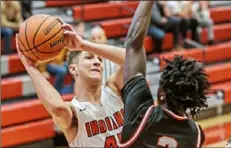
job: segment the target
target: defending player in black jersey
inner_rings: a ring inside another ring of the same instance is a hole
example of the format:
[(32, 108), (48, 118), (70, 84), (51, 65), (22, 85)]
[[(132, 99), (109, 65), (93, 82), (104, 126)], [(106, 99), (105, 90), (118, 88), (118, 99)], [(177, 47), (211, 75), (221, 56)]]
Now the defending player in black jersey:
[(138, 147), (143, 148), (167, 147), (190, 148), (196, 148), (201, 147), (204, 141), (204, 133), (198, 124), (186, 117), (186, 110), (190, 110), (193, 117), (197, 115), (201, 109), (207, 107), (207, 98), (206, 96), (210, 85), (201, 63), (194, 60), (184, 59), (180, 56), (177, 56), (171, 61), (166, 60), (167, 65), (164, 69), (159, 83), (158, 96), (158, 105), (154, 105), (152, 95), (145, 79), (146, 65), (146, 60), (145, 51), (143, 48), (143, 42), (149, 23), (153, 1), (142, 1), (137, 8), (128, 33), (126, 43), (126, 57), (124, 71), (124, 87), (122, 91), (123, 100), (125, 105), (124, 127), (123, 128), (120, 147), (130, 147), (134, 148)]

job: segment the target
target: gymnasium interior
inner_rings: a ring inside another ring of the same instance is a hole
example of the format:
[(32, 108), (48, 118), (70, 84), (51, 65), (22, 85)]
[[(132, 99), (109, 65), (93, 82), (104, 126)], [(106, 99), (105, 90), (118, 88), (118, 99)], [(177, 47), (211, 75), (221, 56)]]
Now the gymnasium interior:
[[(163, 58), (172, 59), (176, 54), (181, 55), (187, 58), (194, 58), (204, 63), (206, 72), (209, 76), (209, 81), (212, 86), (208, 101), (209, 107), (201, 112), (195, 120), (201, 125), (206, 137), (203, 147), (225, 147), (227, 141), (231, 135), (231, 1), (208, 1), (209, 5), (209, 11), (214, 24), (213, 28), (214, 36), (214, 43), (209, 45), (208, 30), (203, 27), (199, 34), (201, 42), (199, 43), (190, 40), (192, 32), (188, 31), (188, 39), (185, 43), (185, 50), (173, 50), (173, 37), (172, 33), (166, 33), (163, 42), (163, 51), (157, 54), (154, 49), (155, 43), (149, 35), (146, 36), (143, 44), (147, 54), (147, 79), (154, 98), (157, 96), (158, 83), (162, 70), (165, 65)], [(30, 78), (20, 60), (16, 51), (15, 36), (13, 36), (11, 42), (11, 54), (1, 54), (1, 147), (20, 147), (18, 148), (43, 147), (52, 148), (58, 147), (63, 148), (68, 146), (62, 132), (56, 127), (48, 113), (42, 105), (40, 101), (37, 97)], [(47, 14), (60, 17), (64, 22), (71, 23), (80, 18), (85, 24), (87, 37), (91, 28), (96, 25), (100, 25), (104, 30), (109, 44), (117, 46), (124, 47), (125, 38), (134, 13), (140, 1), (134, 1), (130, 0), (126, 1), (90, 0), (63, 1), (47, 0), (31, 1), (31, 11), (32, 15), (39, 14)], [(71, 101), (73, 97), (73, 93), (61, 95), (65, 101)], [(69, 73), (65, 78), (64, 85), (71, 84), (72, 79)], [(4, 45), (3, 39), (1, 39), (1, 52), (3, 53)], [(51, 74), (49, 81), (54, 84), (55, 79)]]

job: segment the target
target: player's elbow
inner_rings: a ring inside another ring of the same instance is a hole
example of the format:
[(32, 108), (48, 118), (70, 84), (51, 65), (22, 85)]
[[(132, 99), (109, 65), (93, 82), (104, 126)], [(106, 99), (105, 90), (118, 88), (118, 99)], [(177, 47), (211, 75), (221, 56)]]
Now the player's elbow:
[(142, 48), (142, 44), (141, 41), (138, 40), (137, 37), (129, 37), (125, 40), (127, 40), (125, 44), (126, 51), (127, 50), (132, 50), (141, 49)]
[(138, 22), (136, 23), (138, 24), (133, 27), (137, 29), (135, 29), (130, 33), (131, 34), (127, 36), (125, 45), (126, 49), (141, 49), (143, 45), (143, 41), (146, 33), (144, 32), (147, 31), (143, 29), (142, 26), (139, 25), (140, 22)]

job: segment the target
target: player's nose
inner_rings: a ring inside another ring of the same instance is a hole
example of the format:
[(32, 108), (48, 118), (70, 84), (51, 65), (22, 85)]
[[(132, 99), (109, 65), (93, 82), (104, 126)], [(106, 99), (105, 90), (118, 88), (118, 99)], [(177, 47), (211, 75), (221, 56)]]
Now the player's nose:
[(93, 65), (96, 66), (100, 66), (101, 64), (101, 62), (97, 56), (94, 58), (94, 62)]

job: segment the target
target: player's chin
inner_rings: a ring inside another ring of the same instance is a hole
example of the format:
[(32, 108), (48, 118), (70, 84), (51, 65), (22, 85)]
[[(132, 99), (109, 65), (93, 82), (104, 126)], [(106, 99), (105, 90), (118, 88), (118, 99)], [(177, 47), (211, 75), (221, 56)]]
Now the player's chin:
[(90, 77), (92, 81), (97, 82), (101, 82), (102, 78), (102, 75), (98, 74), (91, 74)]

